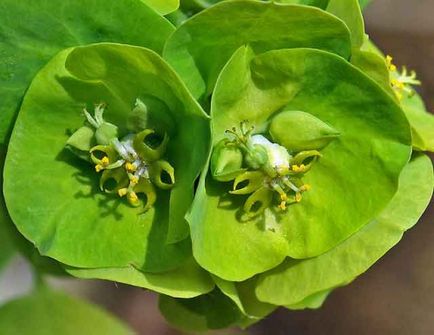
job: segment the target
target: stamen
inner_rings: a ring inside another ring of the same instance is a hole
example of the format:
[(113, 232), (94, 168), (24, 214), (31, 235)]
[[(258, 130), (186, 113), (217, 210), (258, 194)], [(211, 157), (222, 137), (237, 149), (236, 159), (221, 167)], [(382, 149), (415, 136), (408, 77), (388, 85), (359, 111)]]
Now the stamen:
[(108, 157), (106, 156), (101, 159), (101, 163), (104, 167), (108, 166), (110, 162)]
[(139, 180), (139, 179), (138, 177), (133, 175), (133, 176), (130, 177), (130, 182), (133, 186), (134, 185), (138, 184)]
[(135, 206), (138, 205), (139, 200), (137, 194), (133, 191), (132, 191), (127, 194), (127, 198), (130, 203), (131, 204)]
[(129, 162), (128, 161), (125, 165), (125, 169), (128, 170), (126, 171), (131, 173), (136, 171), (137, 169), (137, 167), (133, 164)]
[(118, 193), (119, 197), (123, 197), (124, 196), (128, 193), (128, 189), (126, 188), (122, 188), (118, 190)]

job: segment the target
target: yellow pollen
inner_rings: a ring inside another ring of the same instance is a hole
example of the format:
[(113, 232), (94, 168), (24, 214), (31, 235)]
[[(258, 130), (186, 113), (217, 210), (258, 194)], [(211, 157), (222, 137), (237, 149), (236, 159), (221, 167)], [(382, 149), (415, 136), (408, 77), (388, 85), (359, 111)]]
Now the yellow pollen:
[(136, 176), (132, 176), (130, 179), (131, 184), (135, 184), (134, 185), (138, 183), (139, 182), (139, 178)]
[(129, 172), (135, 172), (137, 170), (136, 166), (129, 162), (128, 161), (125, 165), (125, 169)]
[(396, 65), (393, 64), (393, 59), (392, 57), (388, 55), (386, 58), (386, 62), (388, 66), (389, 70), (389, 71), (393, 72), (397, 71), (397, 69)]
[(106, 156), (101, 159), (101, 163), (104, 167), (105, 166), (109, 165), (110, 162), (108, 157)]
[(288, 199), (287, 195), (283, 193), (283, 194), (280, 195), (280, 198), (282, 202), (286, 202)]
[(122, 188), (118, 190), (118, 195), (121, 197), (125, 196), (128, 192), (127, 188)]
[(299, 190), (304, 191), (309, 191), (311, 189), (311, 185), (307, 184), (305, 184), (299, 188), (301, 189)]
[(292, 165), (292, 169), (294, 172), (298, 172), (300, 169), (301, 168), (297, 165)]
[(302, 196), (301, 193), (296, 193), (295, 197), (295, 201), (298, 203), (302, 200)]
[(129, 200), (134, 203), (137, 203), (139, 199), (138, 198), (137, 194), (135, 192), (132, 192), (128, 193), (128, 200)]
[(103, 170), (105, 168), (101, 165), (99, 164), (98, 163), (95, 167), (96, 172), (99, 172)]
[(286, 203), (287, 202), (283, 201), (279, 204), (278, 208), (282, 210), (286, 210)]

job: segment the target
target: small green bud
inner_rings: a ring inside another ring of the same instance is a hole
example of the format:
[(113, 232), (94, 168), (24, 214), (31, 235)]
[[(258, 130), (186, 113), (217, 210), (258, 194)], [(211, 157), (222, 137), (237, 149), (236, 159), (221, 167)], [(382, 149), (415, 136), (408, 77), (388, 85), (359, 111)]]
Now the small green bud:
[(241, 173), (246, 170), (242, 168), (243, 162), (243, 155), (241, 150), (237, 146), (233, 145), (222, 139), (216, 146), (213, 151), (211, 159), (211, 173), (214, 178), (215, 179), (222, 182), (226, 182), (234, 179)]
[(267, 163), (268, 159), (268, 154), (266, 148), (265, 149), (262, 145), (254, 144), (246, 154), (244, 158), (246, 163), (248, 167), (255, 170), (259, 169)]
[(95, 145), (95, 141), (94, 137), (95, 133), (95, 130), (88, 126), (83, 126), (73, 133), (67, 141), (66, 143), (66, 147), (79, 157), (86, 160), (89, 160), (89, 156), (88, 151)]
[(96, 129), (95, 134), (95, 138), (97, 143), (101, 145), (109, 145), (113, 139), (118, 138), (118, 127), (110, 123), (104, 122)]
[(270, 125), (269, 132), (273, 140), (293, 152), (297, 152), (305, 150), (319, 150), (324, 148), (340, 135), (339, 132), (324, 122), (310, 114), (299, 111), (284, 111), (275, 116), (272, 120)]

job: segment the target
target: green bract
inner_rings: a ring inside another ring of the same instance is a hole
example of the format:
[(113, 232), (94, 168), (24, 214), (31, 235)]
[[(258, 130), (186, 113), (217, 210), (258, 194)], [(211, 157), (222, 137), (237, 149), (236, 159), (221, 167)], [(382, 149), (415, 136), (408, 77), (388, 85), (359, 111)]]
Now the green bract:
[(0, 321), (2, 333), (7, 334), (24, 334), (45, 335), (48, 333), (52, 333), (68, 335), (79, 334), (90, 334), (101, 335), (105, 334), (122, 335), (132, 334), (132, 330), (109, 314), (92, 305), (60, 293), (54, 292), (44, 287), (40, 287), (34, 292), (27, 296), (8, 303), (0, 308)]
[(279, 3), (242, 0), (238, 0), (220, 3), (204, 11), (182, 24), (168, 40), (164, 50), (164, 56), (175, 69), (186, 83), (193, 95), (203, 101), (210, 95), (219, 74), (224, 65), (238, 48), (243, 45), (248, 44), (257, 52), (262, 52), (274, 49), (306, 47), (316, 48), (336, 53), (346, 58), (350, 55), (351, 47), (349, 30), (342, 21), (326, 12), (314, 7), (277, 4)]
[[(248, 327), (281, 306), (294, 310), (320, 307), (333, 289), (348, 284), (383, 256), (421, 216), (432, 195), (434, 180), (431, 160), (419, 151), (434, 151), (434, 120), (415, 91), (420, 82), (414, 72), (394, 65), (391, 57), (383, 55), (365, 33), (361, 10), (369, 1), (350, 0), (284, 0), (277, 1), (225, 0), (88, 0), (16, 1), (6, 0), (1, 3), (0, 46), (0, 143), (6, 156), (3, 190), (7, 206), (0, 206), (0, 268), (17, 249), (29, 258), (37, 273), (104, 279), (160, 292), (160, 309), (169, 322), (186, 331), (202, 331), (233, 326)], [(34, 328), (34, 317), (17, 329), (17, 319), (22, 319), (22, 304), (31, 304), (38, 314), (42, 303), (59, 310), (62, 317), (70, 320), (73, 309), (82, 321), (82, 310), (102, 322), (95, 331), (127, 333), (124, 327), (67, 298), (50, 292), (42, 284), (33, 295), (0, 309), (0, 322), (21, 333)], [(56, 319), (41, 319), (42, 324), (59, 324), (58, 332), (76, 332)], [(15, 231), (10, 218), (27, 241)]]
[[(300, 203), (289, 207), (284, 213), (272, 209), (259, 218), (243, 223), (238, 219), (240, 205), (239, 200), (227, 195), (228, 186), (204, 174), (189, 218), (191, 226), (194, 255), (201, 265), (216, 275), (229, 280), (243, 280), (278, 265), (287, 256), (300, 259), (316, 256), (332, 248), (365, 225), (386, 206), (396, 191), (399, 174), (408, 161), (411, 150), (411, 140), (407, 121), (396, 103), (366, 76), (340, 58), (328, 52), (306, 49), (272, 51), (256, 56), (249, 48), (241, 47), (220, 75), (213, 97), (211, 114), (212, 118), (213, 143), (217, 144), (225, 135), (225, 130), (247, 119), (263, 134), (268, 135), (268, 124), (275, 118), (282, 118), (282, 111), (303, 111), (333, 127), (340, 135), (321, 151), (321, 156), (304, 177), (304, 181), (313, 187)], [(223, 261), (223, 252), (238, 256)]]
[[(70, 266), (89, 268), (125, 267), (130, 266), (145, 272), (162, 272), (176, 269), (185, 262), (190, 253), (190, 241), (185, 239), (184, 214), (190, 204), (193, 194), (193, 183), (204, 164), (209, 146), (209, 128), (207, 118), (191, 97), (177, 77), (158, 55), (148, 49), (115, 44), (98, 44), (68, 49), (60, 53), (37, 75), (27, 93), (18, 117), (10, 143), (6, 166), (4, 190), (10, 214), (20, 231), (37, 246), (40, 252)], [(137, 98), (159, 100), (160, 104), (149, 103), (149, 120), (148, 127), (152, 127), (152, 119), (168, 134), (166, 157), (176, 172), (176, 183), (171, 191), (159, 191), (155, 204), (146, 211), (141, 207), (135, 208), (113, 195), (98, 194), (99, 179), (97, 173), (87, 161), (82, 160), (64, 148), (68, 141), (67, 131), (79, 128), (83, 123), (82, 108), (103, 101), (108, 105), (105, 115), (107, 121), (127, 129), (127, 120)], [(27, 191), (30, 179), (33, 191), (29, 195)], [(170, 238), (182, 242), (171, 244), (167, 243)], [(195, 133), (199, 141), (191, 137), (191, 133)]]

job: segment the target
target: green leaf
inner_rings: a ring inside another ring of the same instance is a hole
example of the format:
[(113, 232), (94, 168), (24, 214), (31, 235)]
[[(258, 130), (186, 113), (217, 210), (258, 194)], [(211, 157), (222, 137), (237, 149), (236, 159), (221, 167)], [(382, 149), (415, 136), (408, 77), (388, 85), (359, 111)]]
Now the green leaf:
[(306, 193), (301, 202), (288, 208), (286, 212), (271, 209), (263, 215), (246, 222), (239, 220), (245, 198), (228, 194), (231, 186), (213, 180), (210, 175), (202, 178), (188, 219), (190, 224), (194, 256), (200, 265), (212, 273), (226, 280), (241, 281), (277, 266), (287, 256), (299, 259), (317, 256), (331, 249), (356, 232), (376, 216), (388, 203), (396, 191), (399, 175), (408, 161), (411, 151), (410, 130), (405, 116), (393, 99), (362, 73), (337, 55), (320, 51), (301, 49), (271, 51), (255, 57), (248, 48), (242, 47), (236, 53), (220, 75), (213, 97), (211, 112), (214, 145), (225, 137), (225, 131), (247, 119), (259, 132), (264, 133), (271, 118), (284, 109), (305, 111), (336, 129), (341, 135), (321, 152), (322, 156), (304, 178), (304, 182), (312, 186), (312, 190)]
[(205, 295), (190, 299), (180, 299), (169, 297), (164, 295), (160, 295), (159, 304), (160, 311), (168, 322), (173, 326), (184, 331), (204, 331), (212, 329), (220, 329), (229, 327), (236, 324), (242, 317), (241, 313), (233, 302), (217, 289)]
[(339, 18), (343, 20), (348, 27), (351, 33), (351, 40), (353, 48), (358, 49), (361, 47), (364, 42), (365, 34), (365, 30), (363, 18), (359, 3), (357, 0), (329, 0), (328, 5), (326, 10)]
[(192, 298), (209, 292), (214, 289), (214, 284), (209, 274), (199, 267), (195, 261), (191, 260), (179, 268), (167, 272), (159, 273), (146, 273), (138, 270), (131, 266), (122, 268), (81, 269), (78, 268), (66, 267), (66, 271), (73, 276), (84, 279), (99, 279), (110, 280), (148, 289), (159, 293), (178, 298)]
[(328, 4), (329, 0), (279, 0), (275, 2), (290, 4), (308, 5), (318, 7), (325, 10)]
[(415, 156), (402, 172), (398, 191), (387, 207), (373, 220), (360, 231), (330, 251), (320, 256), (305, 260), (288, 260), (276, 269), (260, 275), (256, 292), (259, 299), (270, 303), (286, 305), (295, 304), (313, 294), (339, 286), (345, 285), (364, 272), (386, 253), (390, 249), (401, 240), (404, 232), (413, 226), (417, 222), (429, 203), (432, 195), (434, 179), (431, 160), (426, 156), (420, 154)]
[(213, 276), (215, 282), (219, 289), (237, 305), (239, 309), (245, 316), (245, 318), (242, 322), (242, 324), (250, 320), (250, 322), (258, 321), (274, 311), (276, 306), (261, 302), (256, 298), (255, 291), (256, 280), (253, 279), (242, 282), (233, 282), (224, 280), (215, 276)]
[[(169, 227), (184, 237), (188, 234), (188, 227), (183, 216), (193, 198), (193, 183), (205, 163), (209, 149), (209, 125), (208, 118), (193, 99), (177, 76), (157, 54), (144, 48), (115, 44), (96, 44), (88, 46), (67, 49), (54, 58), (36, 77), (26, 95), (11, 138), (5, 169), (4, 194), (12, 219), (22, 234), (37, 246), (40, 252), (70, 266), (96, 268), (132, 266), (146, 272), (163, 272), (179, 267), (191, 253), (190, 239), (186, 239), (176, 244), (167, 244)], [(159, 191), (157, 204), (144, 214), (143, 209), (130, 207), (124, 199), (102, 193), (98, 188), (99, 176), (89, 164), (77, 158), (68, 150), (63, 150), (68, 138), (67, 129), (77, 129), (83, 124), (82, 107), (103, 101), (108, 105), (106, 116), (109, 122), (124, 126), (136, 99), (144, 95), (150, 95), (164, 102), (167, 109), (155, 109), (150, 112), (156, 117), (169, 117), (173, 131), (170, 136), (166, 157), (176, 169), (176, 185), (171, 192)], [(161, 116), (167, 110), (169, 115)], [(28, 192), (30, 184), (33, 192)]]
[(2, 334), (38, 335), (59, 334), (65, 335), (88, 334), (109, 334), (113, 335), (122, 334), (133, 334), (133, 331), (120, 321), (98, 307), (71, 297), (61, 293), (51, 291), (45, 288), (40, 288), (35, 292), (25, 297), (10, 302), (0, 308), (0, 322)]
[(379, 84), (393, 99), (396, 99), (396, 95), (391, 86), (390, 81), (390, 76), (388, 68), (384, 57), (376, 53), (370, 51), (354, 50), (351, 59), (352, 64), (357, 67)]
[(292, 305), (284, 306), (288, 309), (293, 310), (316, 309), (322, 307), (322, 306), (329, 295), (332, 291), (330, 290), (324, 290), (326, 291), (316, 293), (309, 296), (300, 302)]
[(169, 22), (138, 0), (56, 0), (44, 1), (22, 0), (18, 1), (4, 0), (0, 2), (0, 11), (2, 15), (0, 31), (0, 102), (0, 143), (7, 143), (12, 124), (26, 89), (37, 72), (51, 57), (64, 48), (96, 42), (116, 42), (147, 47), (161, 53), (166, 38), (171, 34), (174, 28)]
[(165, 15), (173, 12), (177, 10), (179, 6), (180, 5), (179, 0), (142, 0), (143, 2), (155, 10), (162, 15)]
[(264, 2), (244, 0), (223, 2), (204, 11), (183, 23), (168, 40), (164, 52), (164, 56), (180, 75), (196, 98), (205, 99), (212, 91), (220, 71), (231, 56), (240, 46), (248, 44), (257, 52), (262, 52), (273, 49), (306, 47), (323, 49), (337, 54), (349, 59), (351, 47), (349, 31), (343, 22), (326, 12), (314, 7), (278, 4), (273, 2)]
[(424, 102), (418, 94), (414, 94), (412, 97), (406, 97), (401, 101), (403, 109), (411, 125), (413, 138), (413, 145), (417, 150), (434, 152), (434, 115), (426, 110)]
[(371, 2), (373, 0), (358, 0), (361, 8), (363, 9), (368, 6)]

